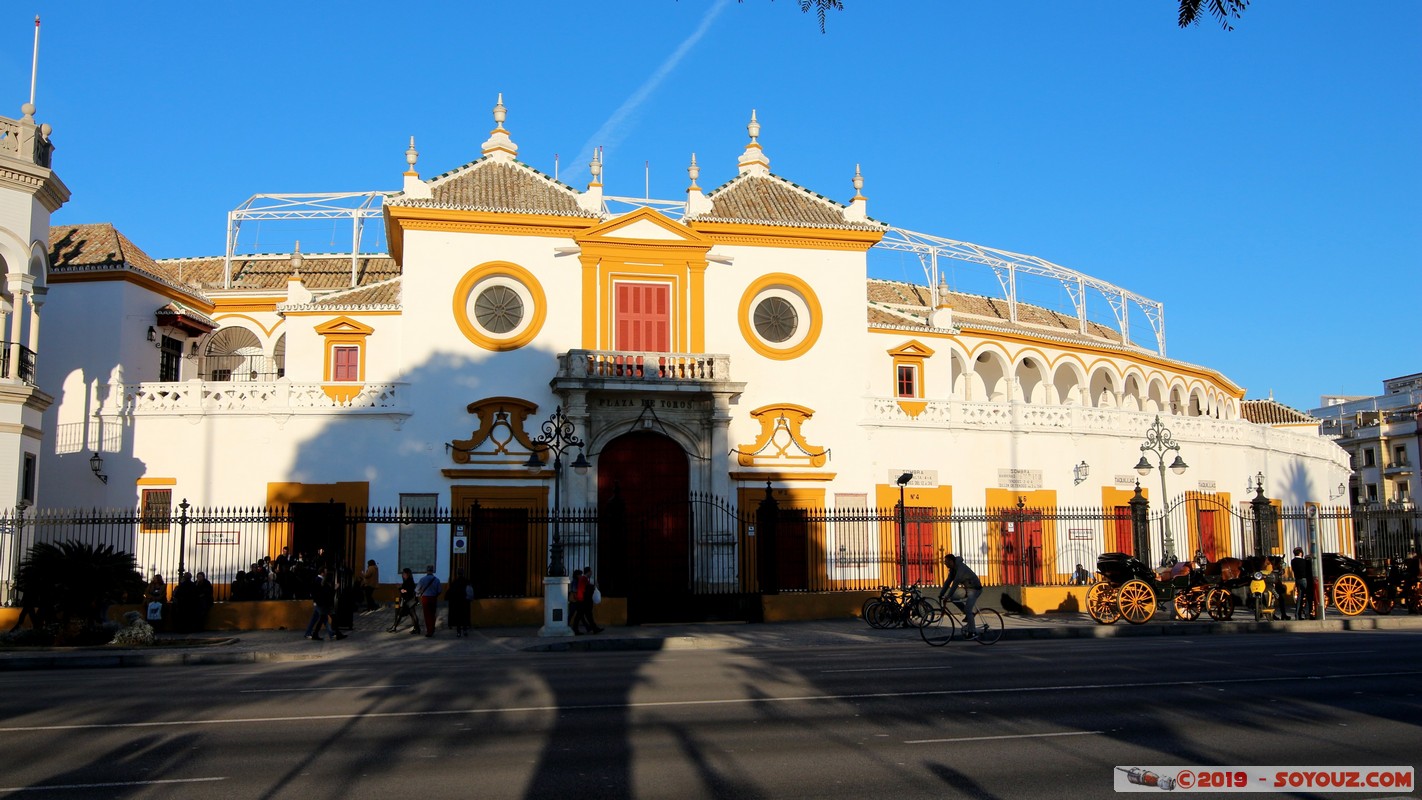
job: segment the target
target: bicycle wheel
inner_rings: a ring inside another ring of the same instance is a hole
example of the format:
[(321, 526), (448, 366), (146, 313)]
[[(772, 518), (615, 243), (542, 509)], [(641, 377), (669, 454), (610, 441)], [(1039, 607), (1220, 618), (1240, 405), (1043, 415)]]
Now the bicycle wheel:
[(906, 610), (907, 624), (916, 627), (921, 628), (928, 624), (935, 616), (935, 612), (931, 603), (923, 597), (913, 601)]
[(987, 645), (993, 644), (1001, 638), (1004, 632), (1004, 625), (1001, 615), (993, 608), (976, 608), (975, 613), (975, 638), (980, 644)]
[(880, 629), (887, 627), (892, 620), (892, 604), (880, 600), (876, 600), (868, 606), (865, 619), (871, 628)]
[(959, 621), (945, 607), (931, 622), (918, 628), (921, 638), (929, 645), (939, 647), (947, 645), (954, 637)]

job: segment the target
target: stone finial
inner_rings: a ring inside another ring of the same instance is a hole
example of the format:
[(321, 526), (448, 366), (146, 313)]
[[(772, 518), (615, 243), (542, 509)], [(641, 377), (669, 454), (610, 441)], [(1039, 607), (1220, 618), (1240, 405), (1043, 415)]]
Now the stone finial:
[(847, 221), (864, 221), (868, 220), (867, 211), (867, 199), (862, 195), (863, 177), (860, 169), (860, 165), (856, 164), (855, 172), (852, 183), (855, 190), (855, 194), (850, 203), (844, 210), (843, 215)]
[(34, 120), (33, 116), (37, 107), (32, 102), (27, 102), (21, 105), (22, 122), (33, 124)]
[(747, 125), (747, 130), (750, 137), (750, 141), (740, 158), (738, 164), (740, 174), (752, 173), (762, 175), (769, 175), (769, 159), (763, 152), (758, 140), (761, 127), (757, 120), (755, 110), (753, 110), (750, 121)]
[(511, 161), (515, 160), (518, 148), (511, 139), (508, 132), (504, 127), (504, 122), (506, 118), (506, 109), (502, 100), (502, 93), (500, 92), (492, 114), (497, 126), (491, 131), (490, 138), (482, 144), (482, 154), (499, 161)]
[(594, 147), (593, 157), (589, 164), (591, 178), (586, 190), (577, 196), (578, 206), (586, 211), (598, 214), (604, 213), (603, 202), (603, 185), (601, 181), (602, 171), (602, 146)]
[(290, 264), (292, 271), (292, 275), (290, 279), (300, 280), (300, 271), (304, 261), (300, 248), (300, 243), (298, 239), (295, 243), (294, 251), (290, 258)]
[(685, 216), (689, 218), (712, 211), (713, 205), (705, 195), (696, 182), (699, 177), (700, 169), (697, 163), (695, 154), (693, 152), (688, 170), (691, 183), (687, 191), (687, 204)]
[(432, 197), (432, 190), (428, 184), (420, 180), (419, 175), (415, 168), (419, 154), (415, 146), (415, 137), (411, 135), (409, 141), (409, 145), (405, 153), (405, 158), (407, 162), (407, 169), (403, 174), (403, 183), (402, 190), (406, 197), (414, 199), (428, 199)]
[(601, 180), (602, 168), (602, 147), (598, 146), (594, 151), (592, 160), (589, 164), (591, 179), (589, 186), (602, 186)]
[(407, 167), (406, 175), (418, 175), (415, 169), (419, 154), (415, 146), (415, 137), (410, 135), (409, 145), (405, 153), (405, 159), (407, 163)]

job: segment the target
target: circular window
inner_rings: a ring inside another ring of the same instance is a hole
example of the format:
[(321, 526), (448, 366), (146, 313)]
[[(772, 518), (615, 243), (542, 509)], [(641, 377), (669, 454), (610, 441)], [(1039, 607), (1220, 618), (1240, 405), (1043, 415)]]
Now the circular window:
[(516, 349), (526, 345), (538, 335), (546, 315), (546, 300), (540, 283), (528, 270), (507, 262), (490, 262), (474, 268), (464, 275), (456, 287), (453, 298), (454, 317), (462, 333), (472, 342), (487, 349), (500, 351)]
[(506, 334), (515, 329), (523, 319), (524, 303), (515, 290), (505, 285), (493, 285), (479, 293), (474, 305), (475, 319), (481, 327), (496, 335)]
[(783, 360), (796, 358), (809, 351), (817, 341), (822, 323), (821, 309), (815, 293), (807, 283), (794, 275), (775, 273), (763, 276), (751, 284), (742, 295), (739, 312), (739, 320), (743, 337), (753, 350), (768, 358)]
[(798, 315), (793, 305), (781, 296), (769, 296), (755, 306), (753, 322), (756, 332), (765, 340), (772, 343), (782, 343), (791, 338), (797, 329)]

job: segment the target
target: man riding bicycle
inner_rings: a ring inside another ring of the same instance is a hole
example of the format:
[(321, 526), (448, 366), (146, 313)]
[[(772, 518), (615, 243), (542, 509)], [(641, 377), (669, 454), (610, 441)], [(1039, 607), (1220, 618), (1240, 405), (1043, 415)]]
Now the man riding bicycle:
[(977, 598), (981, 595), (982, 587), (980, 579), (970, 567), (960, 562), (953, 553), (943, 555), (943, 564), (948, 573), (943, 587), (938, 596), (940, 603), (951, 596), (956, 588), (962, 587), (965, 593), (963, 608), (965, 616), (964, 635), (971, 639), (975, 633), (974, 616), (974, 609)]

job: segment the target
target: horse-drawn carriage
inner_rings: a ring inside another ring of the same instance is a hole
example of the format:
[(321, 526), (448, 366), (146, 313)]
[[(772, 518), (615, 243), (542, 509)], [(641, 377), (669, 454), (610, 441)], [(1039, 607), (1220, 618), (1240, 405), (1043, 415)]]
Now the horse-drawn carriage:
[(1217, 578), (1212, 582), (1194, 562), (1179, 562), (1156, 573), (1137, 559), (1125, 553), (1106, 553), (1098, 557), (1097, 570), (1102, 579), (1089, 589), (1086, 604), (1088, 613), (1099, 623), (1112, 624), (1123, 617), (1130, 624), (1142, 624), (1151, 619), (1160, 606), (1171, 605), (1178, 619), (1193, 620), (1205, 612), (1214, 620), (1228, 619), (1233, 615), (1235, 599)]
[(1393, 608), (1396, 596), (1390, 583), (1385, 569), (1379, 574), (1374, 574), (1358, 559), (1336, 553), (1323, 553), (1322, 558), (1325, 600), (1330, 603), (1341, 613), (1348, 616), (1356, 616), (1370, 606), (1377, 614), (1389, 614)]

